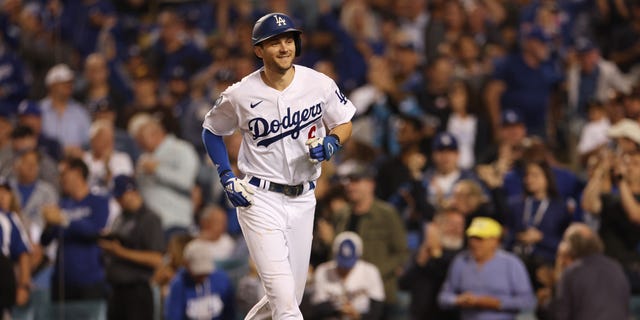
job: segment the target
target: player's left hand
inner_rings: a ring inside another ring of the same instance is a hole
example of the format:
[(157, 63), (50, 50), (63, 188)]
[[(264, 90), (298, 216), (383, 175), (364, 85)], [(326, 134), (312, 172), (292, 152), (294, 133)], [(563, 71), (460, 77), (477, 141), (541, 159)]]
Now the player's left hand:
[(333, 135), (328, 135), (330, 136), (312, 138), (306, 141), (306, 145), (309, 147), (309, 151), (310, 159), (314, 162), (328, 161), (342, 146), (340, 144), (337, 137)]
[(243, 180), (234, 177), (227, 180), (223, 185), (228, 198), (234, 207), (250, 207), (253, 203), (253, 196), (254, 192), (253, 187)]

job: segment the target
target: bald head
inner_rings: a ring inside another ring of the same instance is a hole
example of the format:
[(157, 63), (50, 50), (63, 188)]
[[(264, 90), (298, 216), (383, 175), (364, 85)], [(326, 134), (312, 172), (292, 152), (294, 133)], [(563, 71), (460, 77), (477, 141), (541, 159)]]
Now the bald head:
[(202, 214), (199, 220), (200, 228), (200, 236), (205, 239), (212, 241), (218, 240), (223, 234), (227, 232), (227, 215), (225, 209), (219, 206), (215, 205), (210, 205), (203, 209)]
[(109, 72), (107, 64), (107, 60), (103, 54), (97, 53), (93, 53), (86, 57), (84, 69), (84, 74), (87, 80), (92, 84), (100, 84), (105, 83), (108, 79)]
[(140, 113), (132, 118), (129, 122), (128, 127), (128, 131), (144, 152), (152, 152), (163, 142), (166, 135), (164, 128), (159, 120), (148, 114)]
[(589, 255), (603, 252), (604, 248), (603, 244), (599, 236), (587, 225), (583, 223), (573, 223), (568, 227), (563, 236), (563, 242), (567, 243), (569, 256), (574, 259), (578, 259)]

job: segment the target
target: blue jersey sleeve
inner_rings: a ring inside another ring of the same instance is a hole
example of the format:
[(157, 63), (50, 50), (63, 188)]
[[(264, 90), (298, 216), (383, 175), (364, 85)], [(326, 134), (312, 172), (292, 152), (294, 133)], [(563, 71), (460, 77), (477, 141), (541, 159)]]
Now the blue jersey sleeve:
[(223, 140), (221, 136), (216, 135), (207, 129), (203, 129), (202, 136), (203, 142), (205, 146), (207, 152), (217, 169), (219, 175), (221, 176), (225, 173), (231, 171), (231, 167), (230, 164), (227, 150)]

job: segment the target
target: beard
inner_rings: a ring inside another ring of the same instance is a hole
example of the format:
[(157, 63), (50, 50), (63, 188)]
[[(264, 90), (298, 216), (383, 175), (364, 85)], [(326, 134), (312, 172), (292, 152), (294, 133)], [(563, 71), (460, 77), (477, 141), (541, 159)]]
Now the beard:
[(461, 249), (464, 245), (464, 238), (460, 237), (446, 235), (442, 235), (440, 240), (441, 242), (442, 248), (448, 250), (452, 250), (452, 251)]
[(293, 65), (293, 59), (286, 61), (278, 59), (272, 59), (274, 60), (266, 61), (265, 59), (265, 64), (268, 64), (268, 69), (279, 74), (280, 74), (284, 75), (287, 71), (291, 69)]
[(291, 60), (291, 62), (284, 64), (275, 63), (274, 66), (274, 70), (279, 73), (281, 74), (285, 74), (286, 72), (292, 68), (293, 63)]

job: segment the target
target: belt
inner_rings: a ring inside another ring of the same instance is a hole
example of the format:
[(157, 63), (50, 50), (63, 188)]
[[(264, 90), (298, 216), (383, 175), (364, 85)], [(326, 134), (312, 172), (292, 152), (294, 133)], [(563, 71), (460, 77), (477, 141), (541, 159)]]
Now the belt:
[[(305, 182), (297, 185), (285, 185), (269, 181), (255, 177), (251, 177), (248, 183), (257, 187), (263, 188), (273, 192), (281, 193), (287, 196), (294, 197), (301, 195), (305, 190)], [(314, 190), (315, 186), (314, 182), (309, 181), (309, 190)]]

